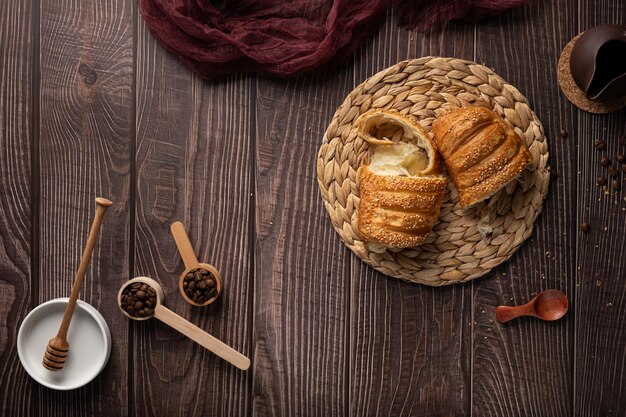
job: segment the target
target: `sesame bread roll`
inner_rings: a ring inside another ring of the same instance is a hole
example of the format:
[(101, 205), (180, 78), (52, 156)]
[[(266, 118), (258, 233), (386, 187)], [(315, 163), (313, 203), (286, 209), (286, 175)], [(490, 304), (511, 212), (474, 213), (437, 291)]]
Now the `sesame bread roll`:
[(417, 246), (425, 242), (433, 227), (438, 221), (439, 212), (448, 181), (446, 177), (442, 176), (439, 156), (432, 140), (415, 119), (391, 110), (374, 110), (364, 113), (357, 121), (358, 134), (370, 145), (370, 163), (361, 167), (358, 173), (360, 196), (358, 223), (359, 232), (371, 250), (378, 251), (387, 248), (403, 248)]
[(459, 194), (461, 208), (469, 207), (491, 196), (517, 177), (531, 162), (532, 158), (524, 142), (517, 134), (496, 112), (480, 107), (464, 107), (449, 112), (433, 122), (432, 129), (436, 144)]

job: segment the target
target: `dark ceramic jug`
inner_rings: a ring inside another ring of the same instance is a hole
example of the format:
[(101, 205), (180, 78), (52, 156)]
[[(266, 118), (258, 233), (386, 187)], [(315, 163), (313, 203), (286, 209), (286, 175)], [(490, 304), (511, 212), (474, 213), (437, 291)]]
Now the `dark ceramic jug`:
[(588, 30), (577, 40), (572, 50), (570, 61), (570, 69), (574, 80), (578, 86), (585, 94), (588, 99), (596, 101), (604, 101), (622, 97), (626, 97), (626, 26), (614, 25), (601, 25)]

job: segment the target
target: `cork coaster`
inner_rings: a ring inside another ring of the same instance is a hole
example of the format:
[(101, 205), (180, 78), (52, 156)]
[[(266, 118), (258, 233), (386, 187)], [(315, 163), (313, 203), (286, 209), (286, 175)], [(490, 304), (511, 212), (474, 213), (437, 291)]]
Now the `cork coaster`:
[[(346, 246), (365, 262), (386, 275), (408, 281), (434, 286), (465, 282), (480, 277), (507, 260), (531, 234), (535, 220), (540, 212), (549, 185), (548, 148), (541, 123), (520, 92), (487, 67), (462, 59), (435, 57), (425, 57), (401, 62), (374, 75), (350, 92), (331, 120), (320, 147), (317, 163), (318, 182), (323, 201), (335, 229)], [(440, 212), (439, 221), (425, 244), (415, 248), (403, 249), (385, 249), (374, 252), (361, 239), (358, 232), (359, 190), (356, 173), (369, 153), (368, 144), (356, 135), (355, 120), (370, 108), (392, 109), (414, 116), (429, 133), (434, 119), (447, 109), (469, 105), (482, 106), (494, 110), (525, 140), (534, 161), (517, 179), (495, 194), (489, 202), (466, 210), (461, 210), (456, 190), (451, 181)]]
[(570, 58), (573, 47), (576, 42), (584, 32), (574, 37), (566, 46), (561, 53), (558, 65), (558, 81), (562, 91), (568, 100), (577, 107), (582, 110), (590, 113), (599, 114), (604, 114), (616, 111), (626, 106), (626, 97), (601, 102), (587, 99), (584, 92), (578, 87), (573, 78), (570, 69)]

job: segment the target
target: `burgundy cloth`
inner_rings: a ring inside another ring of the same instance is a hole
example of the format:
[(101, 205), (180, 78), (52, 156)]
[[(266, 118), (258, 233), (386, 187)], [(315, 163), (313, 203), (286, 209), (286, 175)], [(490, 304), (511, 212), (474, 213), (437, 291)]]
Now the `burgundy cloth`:
[[(201, 76), (208, 79), (220, 77), (234, 72), (255, 71), (281, 76), (288, 76), (312, 70), (326, 63), (344, 58), (355, 50), (376, 28), (385, 11), (395, 0), (213, 0), (138, 0), (140, 10), (154, 37), (186, 65)], [(528, 0), (396, 0), (401, 23), (423, 31), (448, 20), (460, 18), (480, 18), (524, 3)]]

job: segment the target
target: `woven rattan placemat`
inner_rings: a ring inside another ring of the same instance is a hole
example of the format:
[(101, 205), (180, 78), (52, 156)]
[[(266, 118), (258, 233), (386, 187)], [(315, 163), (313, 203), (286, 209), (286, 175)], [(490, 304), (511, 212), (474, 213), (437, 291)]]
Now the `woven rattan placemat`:
[[(481, 276), (507, 260), (531, 234), (534, 222), (541, 209), (549, 184), (548, 148), (541, 123), (529, 106), (527, 100), (518, 90), (488, 68), (466, 60), (437, 57), (425, 57), (401, 62), (376, 74), (354, 89), (337, 110), (324, 136), (317, 160), (318, 181), (322, 197), (334, 227), (344, 243), (362, 260), (384, 274), (408, 281), (435, 286), (464, 282)], [(368, 144), (356, 136), (353, 124), (359, 115), (371, 108), (391, 108), (416, 117), (428, 132), (433, 121), (443, 110), (466, 105), (486, 106), (501, 115), (526, 142), (533, 157), (533, 162), (521, 176), (501, 190), (487, 202), (464, 211), (459, 206), (457, 193), (451, 181), (440, 214), (440, 219), (427, 243), (417, 248), (394, 250), (388, 249), (381, 253), (371, 252), (359, 236), (357, 226), (359, 202), (359, 192), (356, 173), (368, 152)]]

